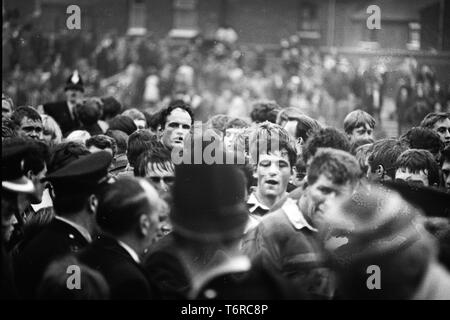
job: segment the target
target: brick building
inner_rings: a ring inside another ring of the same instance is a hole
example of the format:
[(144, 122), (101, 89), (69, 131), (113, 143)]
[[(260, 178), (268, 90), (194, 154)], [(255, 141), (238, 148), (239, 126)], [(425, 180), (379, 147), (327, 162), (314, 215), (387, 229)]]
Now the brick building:
[[(5, 10), (17, 8), (24, 17), (40, 6), (42, 14), (39, 19), (38, 27), (45, 31), (65, 29), (66, 7), (72, 4), (80, 5), (82, 16), (82, 31), (86, 30), (98, 33), (114, 30), (120, 33), (148, 31), (159, 37), (164, 37), (172, 30), (186, 29), (197, 31), (210, 38), (223, 23), (231, 26), (238, 32), (240, 43), (251, 44), (276, 45), (281, 39), (297, 32), (304, 42), (321, 46), (386, 48), (399, 49), (425, 49), (450, 50), (450, 4), (443, 0), (311, 0), (165, 0), (34, 0), (34, 5), (28, 0), (2, 0)], [(369, 5), (378, 5), (381, 10), (381, 30), (369, 30), (366, 26), (366, 21), (369, 14), (365, 11)]]

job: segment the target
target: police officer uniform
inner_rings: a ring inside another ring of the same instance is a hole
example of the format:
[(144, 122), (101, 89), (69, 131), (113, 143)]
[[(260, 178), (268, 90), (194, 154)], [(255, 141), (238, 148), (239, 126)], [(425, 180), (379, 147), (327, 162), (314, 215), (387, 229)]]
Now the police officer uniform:
[[(70, 106), (68, 101), (57, 101), (59, 102), (48, 103), (43, 105), (44, 112), (54, 118), (60, 127), (64, 137), (65, 137), (71, 132), (80, 128), (80, 124), (76, 113), (75, 106)], [(70, 90), (76, 90), (84, 92), (83, 81), (76, 70), (67, 80), (65, 88), (65, 91)]]
[[(25, 246), (15, 260), (16, 279), (20, 294), (25, 298), (31, 298), (35, 297), (35, 292), (46, 268), (49, 264), (59, 257), (67, 254), (76, 252), (85, 247), (91, 242), (91, 237), (89, 233), (86, 229), (60, 214), (64, 213), (56, 212), (56, 218)], [(70, 195), (79, 193), (86, 194), (94, 194), (97, 188), (108, 179), (108, 171), (112, 158), (108, 152), (103, 151), (96, 153), (84, 156), (47, 176), (45, 179), (51, 182), (55, 198), (62, 195)]]
[[(27, 145), (19, 145), (2, 148), (2, 197), (4, 197), (2, 200), (2, 230), (3, 228), (3, 220), (9, 220), (11, 216), (17, 213), (17, 198), (18, 193), (30, 193), (34, 192), (34, 186), (31, 180), (27, 179), (23, 174), (23, 163), (25, 155), (28, 150)], [(0, 248), (0, 280), (1, 286), (0, 295), (0, 299), (13, 299), (17, 298), (17, 293), (14, 278), (14, 271), (12, 265), (12, 260), (9, 252), (7, 252), (4, 233), (9, 231), (2, 231), (0, 238), (1, 243)]]

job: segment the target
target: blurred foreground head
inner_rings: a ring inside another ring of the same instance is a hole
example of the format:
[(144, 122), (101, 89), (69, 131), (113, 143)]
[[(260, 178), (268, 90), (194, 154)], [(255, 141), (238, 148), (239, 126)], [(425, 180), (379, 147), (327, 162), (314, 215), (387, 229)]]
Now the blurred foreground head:
[[(393, 191), (376, 186), (370, 186), (370, 191), (367, 186), (358, 188), (351, 196), (332, 207), (327, 215), (327, 222), (330, 227), (331, 234), (345, 235), (347, 242), (339, 247), (329, 250), (334, 269), (338, 277), (338, 290), (344, 299), (413, 299), (428, 285), (423, 282), (430, 282), (430, 269), (436, 265), (436, 245), (423, 226), (422, 214)], [(445, 278), (449, 278), (448, 274), (444, 272)], [(440, 290), (437, 286), (434, 290)]]

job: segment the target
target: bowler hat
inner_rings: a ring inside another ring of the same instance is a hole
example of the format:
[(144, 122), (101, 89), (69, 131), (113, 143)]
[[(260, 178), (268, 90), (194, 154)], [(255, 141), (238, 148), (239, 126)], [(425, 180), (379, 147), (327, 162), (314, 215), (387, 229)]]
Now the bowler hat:
[(182, 164), (175, 167), (175, 182), (173, 195), (174, 205), (171, 215), (171, 220), (175, 232), (194, 240), (205, 241), (215, 241), (223, 239), (235, 239), (241, 237), (248, 220), (248, 211), (244, 201), (246, 193), (246, 182), (242, 171), (234, 165), (224, 164)]

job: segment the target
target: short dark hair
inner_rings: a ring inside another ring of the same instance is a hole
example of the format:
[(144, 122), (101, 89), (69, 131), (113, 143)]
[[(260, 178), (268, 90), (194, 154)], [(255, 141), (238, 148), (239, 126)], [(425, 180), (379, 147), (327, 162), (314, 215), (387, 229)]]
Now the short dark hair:
[(138, 130), (129, 136), (128, 140), (127, 155), (128, 160), (130, 165), (133, 167), (136, 165), (136, 161), (139, 155), (147, 150), (149, 150), (158, 142), (156, 136), (147, 130)]
[(137, 179), (130, 177), (121, 177), (114, 182), (101, 188), (97, 195), (98, 201), (96, 220), (101, 229), (110, 233), (115, 236), (120, 236), (134, 229), (139, 221), (139, 217), (144, 213), (152, 212), (152, 208), (144, 190)]
[(97, 101), (93, 99), (89, 99), (84, 102), (84, 103), (77, 105), (77, 114), (81, 123), (86, 126), (90, 126), (96, 124), (98, 120), (99, 120), (101, 115), (101, 111), (99, 103)]
[(303, 156), (305, 163), (308, 163), (308, 160), (313, 157), (319, 148), (331, 148), (345, 151), (350, 153), (350, 143), (346, 135), (341, 131), (335, 128), (331, 127), (326, 127), (313, 132), (306, 142), (303, 148)]
[(432, 154), (427, 150), (413, 149), (409, 149), (400, 154), (396, 161), (396, 168), (407, 168), (413, 172), (418, 172), (422, 170), (428, 170), (428, 181), (430, 186), (439, 185), (440, 182), (439, 167), (434, 158)]
[(234, 118), (230, 118), (225, 125), (224, 128), (225, 131), (230, 128), (247, 128), (251, 125), (248, 122), (241, 118), (236, 117)]
[(359, 127), (364, 126), (367, 124), (373, 129), (375, 126), (376, 122), (374, 118), (369, 114), (367, 112), (358, 109), (351, 112), (345, 117), (344, 122), (344, 129), (345, 133), (350, 134), (354, 131), (353, 130)]
[(102, 135), (97, 135), (93, 136), (87, 140), (86, 141), (86, 147), (88, 148), (92, 146), (94, 146), (98, 148), (103, 150), (109, 148), (112, 150), (113, 156), (116, 154), (117, 150), (117, 146), (116, 141), (112, 138), (106, 135), (100, 134)]
[(23, 106), (18, 108), (12, 113), (11, 118), (16, 128), (20, 127), (22, 120), (26, 117), (34, 121), (37, 121), (42, 123), (42, 119), (40, 115), (34, 108), (26, 106)]
[(156, 142), (151, 149), (144, 152), (139, 155), (135, 163), (134, 170), (134, 175), (138, 177), (146, 177), (148, 169), (149, 164), (154, 167), (166, 170), (171, 170), (175, 171), (175, 169), (171, 159), (171, 151), (165, 147), (162, 143)]
[(434, 112), (426, 115), (420, 124), (421, 127), (428, 128), (432, 129), (435, 123), (448, 119), (450, 119), (450, 113), (448, 112)]
[(443, 149), (444, 145), (439, 136), (436, 132), (429, 128), (425, 127), (413, 127), (404, 134), (401, 139), (406, 141), (411, 149), (424, 149), (429, 151), (434, 154), (438, 153), (439, 151)]
[(130, 117), (133, 120), (145, 120), (146, 122), (146, 118), (145, 116), (142, 112), (135, 108), (129, 108), (131, 109), (126, 109), (126, 110), (122, 112), (122, 115)]
[(25, 173), (31, 170), (33, 174), (37, 174), (43, 170), (45, 165), (49, 163), (50, 156), (50, 152), (49, 147), (45, 143), (41, 141), (37, 141), (33, 139), (30, 139), (27, 141), (29, 146), (29, 150), (24, 160), (24, 171)]
[(124, 132), (128, 135), (130, 135), (137, 130), (137, 127), (133, 120), (130, 117), (121, 115), (118, 115), (113, 118), (109, 120), (109, 129), (112, 130), (120, 130)]
[(103, 102), (102, 109), (102, 120), (106, 120), (111, 119), (120, 114), (122, 109), (122, 106), (119, 101), (118, 101), (113, 97), (103, 97), (105, 98), (101, 98), (102, 104)]
[[(296, 156), (296, 151), (292, 141), (287, 131), (283, 128), (277, 124), (266, 121), (267, 122), (260, 123), (256, 129), (250, 134), (249, 142), (250, 146), (250, 152), (252, 156), (256, 156), (255, 160), (257, 164), (261, 153), (264, 152), (270, 153), (276, 151), (280, 151), (285, 148), (288, 153), (289, 162), (292, 169), (295, 164), (297, 155)], [(275, 144), (279, 149), (273, 149), (273, 142), (277, 142)]]
[(75, 160), (79, 159), (82, 156), (90, 154), (89, 150), (88, 150), (84, 144), (78, 142), (70, 141), (71, 142), (66, 142), (56, 145), (51, 151), (51, 155), (49, 164), (48, 169), (48, 173), (51, 173), (59, 169), (64, 167)]
[(106, 130), (108, 131), (104, 134), (114, 139), (116, 143), (117, 147), (117, 153), (120, 154), (125, 154), (127, 149), (127, 145), (128, 135), (124, 132), (120, 130)]
[[(148, 118), (146, 115), (147, 121), (148, 126), (151, 130), (156, 131), (157, 131), (158, 127), (159, 126), (161, 122), (160, 118), (161, 116), (162, 110), (159, 111), (154, 113), (150, 115), (149, 116)], [(147, 113), (144, 113), (145, 116)]]
[(263, 122), (268, 121), (275, 124), (276, 122), (278, 113), (282, 108), (274, 101), (257, 101), (252, 106), (252, 110), (250, 115), (252, 122), (259, 123)]
[(362, 172), (356, 158), (346, 151), (330, 148), (321, 148), (316, 153), (313, 158), (308, 170), (307, 175), (308, 184), (311, 185), (315, 183), (322, 173), (329, 178), (334, 183), (340, 185), (350, 182), (351, 184), (355, 184), (362, 178)]
[(302, 115), (295, 118), (297, 122), (296, 131), (296, 138), (300, 138), (300, 137), (304, 140), (302, 141), (307, 141), (307, 140), (313, 132), (320, 130), (322, 127), (320, 123), (316, 120), (310, 117), (305, 115)]
[(219, 132), (220, 132), (224, 133), (226, 124), (232, 118), (227, 115), (223, 114), (218, 114), (209, 118), (209, 119), (207, 122), (207, 126), (211, 127), (211, 128), (215, 129)]
[(374, 140), (369, 138), (365, 139), (358, 139), (354, 141), (351, 143), (350, 152), (352, 155), (356, 155), (356, 150), (361, 146), (368, 144), (373, 144), (374, 142)]
[(386, 173), (391, 179), (395, 179), (395, 173), (397, 169), (396, 164), (397, 159), (400, 154), (408, 149), (407, 144), (403, 141), (392, 138), (387, 139), (383, 139), (375, 142), (373, 145), (371, 154), (368, 159), (369, 164), (372, 172), (375, 172), (378, 166), (382, 165)]
[(167, 117), (172, 113), (172, 111), (179, 108), (185, 111), (190, 115), (191, 119), (191, 124), (193, 123), (194, 119), (193, 112), (189, 104), (188, 104), (181, 100), (176, 100), (172, 102), (171, 102), (168, 107), (162, 110), (159, 118), (160, 122), (161, 128), (164, 128), (167, 121)]

